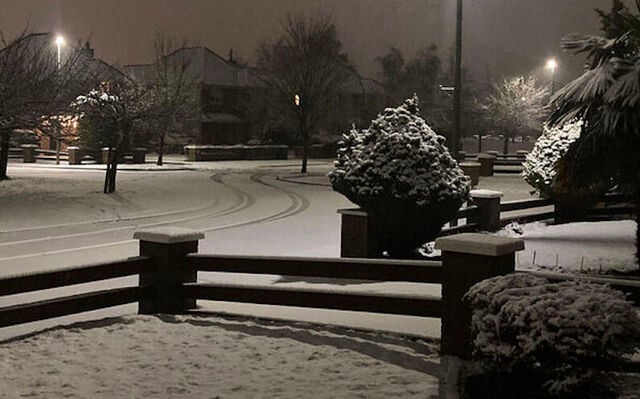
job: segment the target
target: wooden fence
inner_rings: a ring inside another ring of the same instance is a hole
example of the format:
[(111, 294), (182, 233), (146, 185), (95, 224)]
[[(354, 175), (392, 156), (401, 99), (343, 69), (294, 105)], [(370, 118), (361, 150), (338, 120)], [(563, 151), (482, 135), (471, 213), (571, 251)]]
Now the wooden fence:
[[(461, 298), (473, 284), (488, 278), (514, 272), (515, 252), (523, 248), (522, 240), (477, 234), (466, 234), (442, 238), (437, 242), (445, 255), (442, 262), (360, 259), (223, 256), (197, 254), (198, 241), (204, 235), (184, 229), (161, 228), (150, 231), (136, 232), (134, 237), (140, 239), (140, 256), (120, 261), (5, 278), (0, 279), (0, 296), (20, 294), (128, 276), (139, 276), (139, 284), (135, 286), (102, 290), (0, 308), (0, 327), (8, 326), (137, 302), (141, 314), (170, 313), (185, 313), (194, 308), (197, 300), (207, 300), (329, 309), (442, 318), (442, 335), (441, 346), (443, 354), (468, 358), (471, 352), (471, 340), (469, 329), (471, 310)], [(239, 284), (198, 283), (197, 276), (198, 272), (213, 272), (278, 275), (385, 282), (396, 281), (443, 285), (441, 298), (422, 295), (362, 293), (274, 286), (250, 286)]]

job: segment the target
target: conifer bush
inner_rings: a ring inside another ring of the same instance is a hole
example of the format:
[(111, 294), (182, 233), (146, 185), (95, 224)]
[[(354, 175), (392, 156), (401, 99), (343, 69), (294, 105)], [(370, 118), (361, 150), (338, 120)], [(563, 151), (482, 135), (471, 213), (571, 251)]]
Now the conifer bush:
[(536, 142), (533, 149), (527, 156), (523, 165), (523, 177), (528, 184), (533, 187), (535, 193), (555, 200), (557, 219), (562, 222), (578, 220), (582, 218), (598, 199), (602, 197), (611, 185), (601, 181), (595, 181), (585, 186), (578, 186), (571, 181), (558, 180), (558, 169), (561, 160), (567, 153), (571, 145), (580, 137), (584, 124), (582, 120), (576, 120), (557, 127), (544, 126), (543, 133)]
[(390, 256), (403, 258), (412, 257), (415, 249), (426, 242), (433, 240), (446, 222), (453, 218), (458, 209), (468, 196), (469, 182), (445, 146), (445, 138), (435, 133), (419, 115), (418, 100), (415, 96), (396, 108), (387, 108), (372, 121), (368, 129), (361, 130), (353, 129), (340, 141), (334, 169), (329, 175), (333, 188), (367, 211), (372, 229), (381, 251), (386, 250)]
[(636, 311), (623, 293), (604, 285), (573, 281), (553, 282), (523, 273), (488, 279), (477, 284), (470, 289), (466, 296), (473, 309), (472, 322), (474, 357), (479, 363), (482, 374), (490, 376), (489, 381), (510, 382), (511, 386), (502, 389), (506, 394), (494, 397), (600, 397), (611, 387), (605, 387), (606, 375), (600, 367), (617, 362), (622, 356), (631, 354), (640, 349), (640, 319)]

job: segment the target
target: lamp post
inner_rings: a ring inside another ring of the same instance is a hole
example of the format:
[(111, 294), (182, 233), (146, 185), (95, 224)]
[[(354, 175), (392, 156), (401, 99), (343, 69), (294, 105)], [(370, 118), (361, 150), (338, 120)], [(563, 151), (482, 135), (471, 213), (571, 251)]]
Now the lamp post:
[(462, 0), (457, 0), (456, 25), (455, 57), (454, 74), (453, 125), (453, 142), (450, 147), (452, 154), (455, 159), (459, 158), (461, 127), (461, 111), (462, 89), (462, 33), (463, 11), (463, 5)]
[(553, 58), (548, 60), (546, 64), (546, 68), (550, 71), (551, 77), (551, 95), (553, 95), (555, 91), (555, 73), (558, 66), (557, 61)]
[(302, 110), (302, 100), (299, 94), (294, 94), (294, 104), (296, 108), (296, 112), (298, 113), (299, 121), (299, 134), (303, 141), (303, 156), (301, 168), (301, 173), (307, 173), (308, 144), (306, 136), (304, 134), (304, 116)]
[[(57, 48), (57, 69), (59, 73), (61, 66), (61, 47), (65, 44), (65, 40), (61, 35), (57, 35), (55, 39), (55, 43)], [(56, 139), (56, 155), (55, 157), (56, 161), (56, 165), (60, 164), (60, 136)], [(62, 135), (61, 134), (61, 129), (58, 133), (58, 136)]]

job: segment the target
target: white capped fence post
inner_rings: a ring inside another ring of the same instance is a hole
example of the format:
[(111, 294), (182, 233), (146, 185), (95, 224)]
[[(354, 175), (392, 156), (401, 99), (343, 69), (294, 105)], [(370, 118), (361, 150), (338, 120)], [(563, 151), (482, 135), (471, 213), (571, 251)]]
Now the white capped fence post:
[(176, 227), (163, 227), (158, 228), (136, 231), (133, 238), (140, 240), (140, 256), (151, 257), (155, 265), (154, 271), (140, 275), (140, 286), (151, 286), (153, 293), (151, 298), (140, 302), (139, 309), (139, 314), (151, 314), (162, 313), (173, 314), (180, 313), (187, 309), (195, 308), (195, 300), (187, 300), (182, 293), (182, 284), (190, 282), (196, 282), (197, 272), (189, 271), (185, 263), (185, 256), (190, 253), (196, 253), (198, 249), (198, 241), (204, 238), (204, 233), (194, 230)]
[(441, 363), (443, 367), (443, 373), (440, 383), (440, 397), (449, 399), (458, 398), (458, 384), (459, 374), (466, 360), (470, 360), (472, 352), (471, 319), (472, 311), (470, 306), (462, 299), (471, 286), (486, 279), (515, 272), (515, 253), (524, 249), (524, 242), (519, 239), (474, 233), (466, 233), (436, 239), (435, 247), (442, 251), (443, 269), (442, 296), (441, 351)]

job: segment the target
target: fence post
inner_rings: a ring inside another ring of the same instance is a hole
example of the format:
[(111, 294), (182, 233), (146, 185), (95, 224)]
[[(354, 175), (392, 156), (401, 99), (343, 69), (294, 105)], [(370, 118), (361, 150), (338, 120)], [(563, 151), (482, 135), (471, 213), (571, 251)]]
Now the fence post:
[(464, 361), (470, 359), (472, 351), (472, 338), (470, 329), (472, 312), (470, 306), (462, 299), (471, 286), (485, 279), (514, 272), (515, 266), (515, 253), (524, 249), (524, 242), (519, 239), (474, 233), (466, 233), (436, 239), (435, 247), (442, 251), (443, 267), (441, 342), (441, 363), (444, 367), (441, 382), (441, 397), (452, 398), (457, 398), (459, 374)]
[(470, 196), (474, 205), (478, 206), (478, 216), (470, 218), (470, 222), (477, 224), (480, 231), (495, 231), (500, 230), (501, 226), (500, 219), (500, 205), (503, 194), (502, 192), (484, 189), (470, 190)]
[(36, 153), (36, 149), (38, 149), (38, 145), (32, 144), (25, 144), (21, 145), (23, 156), (23, 163), (35, 163), (36, 161), (35, 155)]
[(180, 313), (187, 309), (195, 308), (195, 300), (189, 300), (185, 299), (181, 289), (183, 284), (187, 282), (195, 282), (197, 278), (197, 272), (188, 270), (185, 263), (185, 256), (190, 253), (197, 253), (199, 240), (204, 238), (204, 233), (194, 230), (176, 227), (163, 227), (136, 231), (133, 238), (139, 240), (140, 255), (152, 258), (155, 265), (154, 271), (140, 275), (140, 286), (153, 286), (151, 298), (141, 301), (139, 305), (139, 314), (148, 314), (162, 313), (173, 314)]
[(71, 165), (78, 165), (82, 163), (82, 156), (80, 147), (74, 146), (70, 146), (67, 148), (68, 154), (68, 164)]
[(459, 166), (462, 170), (464, 174), (470, 177), (471, 185), (476, 186), (479, 182), (480, 170), (481, 164), (477, 162), (459, 162)]
[(478, 161), (480, 164), (480, 171), (479, 173), (480, 177), (484, 177), (493, 176), (494, 172), (494, 166), (496, 158), (494, 155), (483, 153), (477, 154)]

